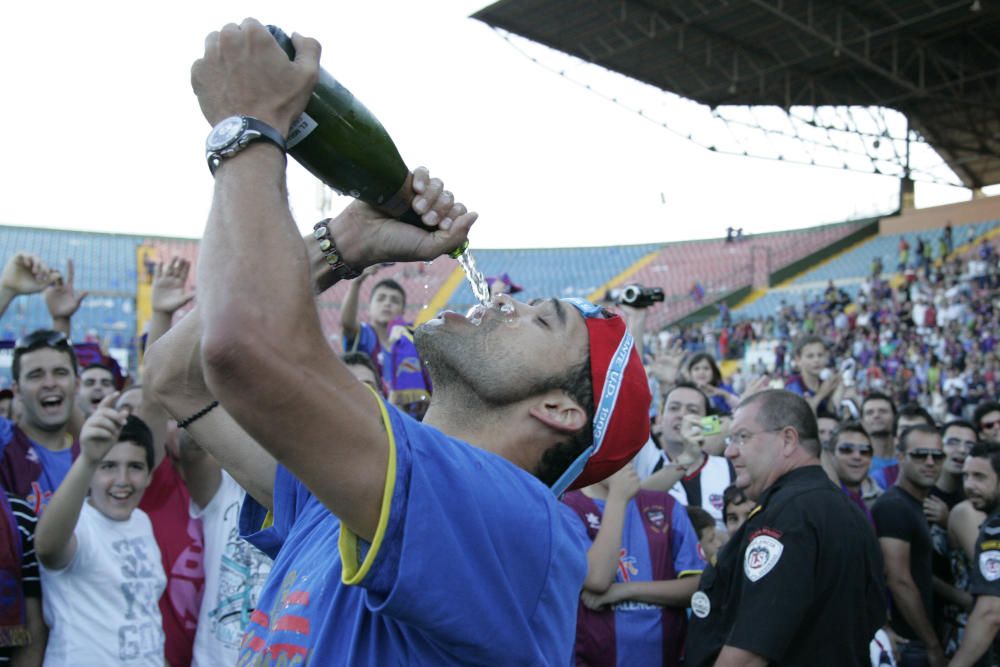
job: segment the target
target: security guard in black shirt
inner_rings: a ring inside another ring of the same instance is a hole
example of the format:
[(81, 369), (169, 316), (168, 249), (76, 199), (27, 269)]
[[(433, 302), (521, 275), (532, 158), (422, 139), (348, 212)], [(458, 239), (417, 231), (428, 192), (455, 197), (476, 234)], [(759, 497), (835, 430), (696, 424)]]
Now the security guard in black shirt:
[(979, 443), (972, 448), (963, 465), (963, 487), (967, 498), (975, 508), (988, 514), (980, 529), (975, 548), (975, 558), (970, 567), (970, 591), (976, 598), (959, 649), (949, 663), (950, 667), (968, 667), (972, 665), (1000, 665), (1000, 653), (995, 645), (1000, 624), (1000, 446), (992, 443)]
[(872, 638), (886, 620), (883, 566), (874, 530), (861, 511), (831, 482), (820, 466), (817, 422), (808, 404), (798, 395), (783, 390), (768, 390), (749, 397), (736, 409), (725, 453), (738, 473), (735, 484), (759, 505), (718, 555), (717, 562), (703, 573), (699, 591), (691, 598), (692, 615), (686, 647), (686, 667), (733, 665), (787, 665), (844, 667), (870, 665), (869, 648)]

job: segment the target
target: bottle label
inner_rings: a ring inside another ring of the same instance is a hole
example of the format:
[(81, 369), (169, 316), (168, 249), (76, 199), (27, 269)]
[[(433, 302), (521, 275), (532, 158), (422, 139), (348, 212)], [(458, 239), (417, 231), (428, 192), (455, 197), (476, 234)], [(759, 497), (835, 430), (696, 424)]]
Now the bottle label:
[(286, 148), (289, 150), (302, 141), (318, 126), (317, 122), (304, 112), (295, 123), (291, 127), (286, 142)]

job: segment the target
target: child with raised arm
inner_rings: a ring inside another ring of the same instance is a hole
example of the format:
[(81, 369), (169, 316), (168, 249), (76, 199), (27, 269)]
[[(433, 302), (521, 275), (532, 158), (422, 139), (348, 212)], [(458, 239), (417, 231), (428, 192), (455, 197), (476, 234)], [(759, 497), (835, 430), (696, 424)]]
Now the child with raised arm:
[(150, 481), (153, 458), (153, 435), (140, 419), (114, 407), (118, 393), (107, 396), (83, 425), (80, 439), (81, 452), (38, 523), (35, 542), (45, 597), (44, 616), (50, 632), (44, 665), (50, 667), (77, 665), (164, 666), (164, 641), (158, 601), (164, 589), (166, 580), (149, 517), (136, 507)]

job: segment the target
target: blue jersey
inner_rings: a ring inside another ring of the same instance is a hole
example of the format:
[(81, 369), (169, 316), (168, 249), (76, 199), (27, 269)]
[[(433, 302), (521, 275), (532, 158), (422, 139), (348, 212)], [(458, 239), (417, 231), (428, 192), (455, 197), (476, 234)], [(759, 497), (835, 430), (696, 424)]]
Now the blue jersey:
[(572, 659), (578, 598), (585, 575), (588, 539), (578, 519), (538, 479), (500, 457), (447, 436), (390, 408), (382, 412), (389, 436), (390, 456), (382, 514), (372, 545), (351, 534), (291, 473), (279, 466), (274, 485), (273, 523), (262, 529), (267, 512), (248, 496), (243, 505), (240, 524), (243, 536), (275, 559), (244, 637), (238, 665), (495, 665), (569, 665)]
[(51, 451), (33, 441), (11, 421), (0, 417), (0, 487), (25, 499), (31, 504), (36, 514), (41, 514), (44, 507), (68, 473), (79, 450), (78, 446), (75, 442), (72, 447), (59, 451)]
[[(641, 491), (639, 496), (629, 502), (625, 514), (615, 583), (668, 580), (701, 573), (706, 565), (699, 551), (699, 539), (683, 505), (665, 492)], [(634, 667), (678, 665), (686, 627), (684, 610), (633, 600), (626, 600), (613, 605), (613, 619), (581, 611), (578, 623), (577, 664), (602, 664)], [(596, 536), (604, 512), (605, 500), (587, 499), (580, 493), (567, 495), (564, 500), (587, 526), (590, 534)], [(614, 646), (610, 645), (612, 631)]]
[[(663, 652), (672, 648), (664, 645), (663, 607), (635, 601), (625, 601), (614, 605), (617, 665), (640, 667), (647, 664), (651, 667), (665, 664)], [(649, 538), (637, 505), (633, 500), (629, 505), (623, 532), (622, 550), (626, 552), (625, 559), (631, 559), (620, 565), (616, 580), (620, 581), (628, 575), (631, 581), (654, 581), (653, 565), (649, 560)], [(669, 526), (673, 569), (677, 577), (700, 574), (707, 565), (699, 553), (699, 541), (684, 506), (675, 501), (672, 508)], [(683, 639), (677, 638), (679, 644)]]
[(897, 459), (893, 458), (884, 458), (875, 456), (872, 460), (870, 471), (870, 475), (882, 490), (886, 490), (894, 485), (899, 473), (899, 463)]

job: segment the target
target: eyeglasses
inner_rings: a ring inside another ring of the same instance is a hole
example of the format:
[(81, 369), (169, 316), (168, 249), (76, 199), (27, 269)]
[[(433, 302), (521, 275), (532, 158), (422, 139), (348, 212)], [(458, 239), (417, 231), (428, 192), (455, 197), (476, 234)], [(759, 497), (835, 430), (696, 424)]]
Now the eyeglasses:
[(61, 346), (68, 347), (69, 343), (66, 334), (60, 331), (52, 330), (37, 330), (16, 340), (14, 348), (14, 352), (23, 352), (42, 347), (57, 347)]
[(991, 430), (997, 428), (1000, 424), (1000, 419), (989, 421), (990, 422), (982, 421), (980, 423), (980, 430)]
[(946, 455), (943, 451), (935, 449), (917, 449), (907, 452), (907, 456), (912, 460), (925, 460), (929, 457), (935, 462), (939, 462), (943, 460)]
[(944, 440), (944, 445), (951, 447), (961, 447), (967, 450), (969, 450), (977, 444), (976, 441), (965, 440), (955, 437), (951, 437)]
[(764, 433), (772, 433), (781, 431), (784, 427), (781, 428), (764, 430), (756, 432), (745, 431), (727, 436), (724, 440), (726, 447), (735, 445), (742, 446), (744, 445), (757, 435)]
[(840, 444), (836, 446), (836, 452), (842, 455), (852, 455), (856, 452), (865, 457), (869, 457), (873, 456), (873, 447), (870, 445), (857, 445), (844, 443), (846, 444)]

